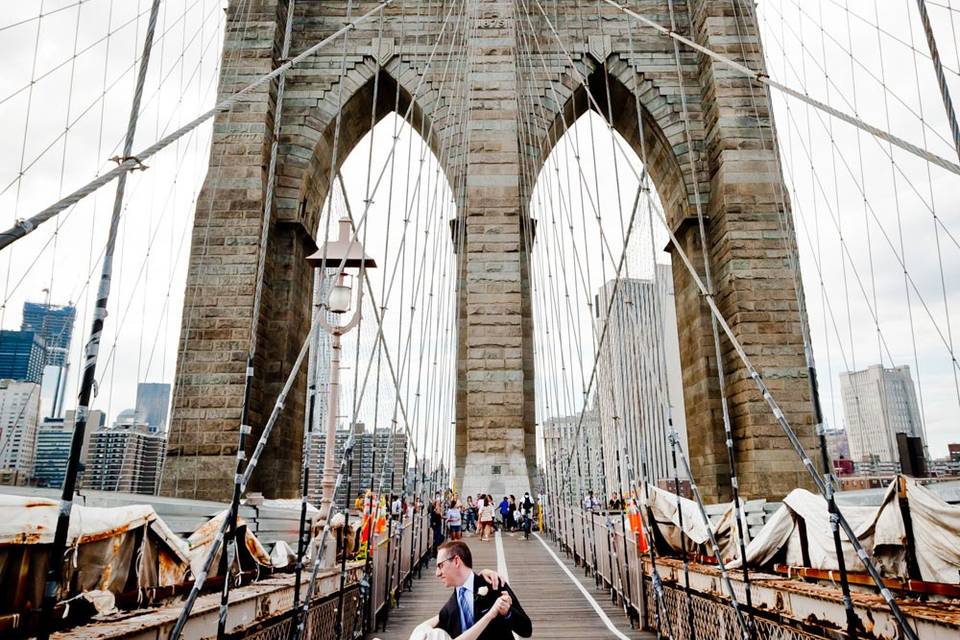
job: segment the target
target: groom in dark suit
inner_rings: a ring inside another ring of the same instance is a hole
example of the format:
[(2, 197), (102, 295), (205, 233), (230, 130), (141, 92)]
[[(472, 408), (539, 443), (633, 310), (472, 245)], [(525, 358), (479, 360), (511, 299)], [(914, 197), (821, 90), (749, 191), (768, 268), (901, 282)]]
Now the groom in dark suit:
[(492, 608), (502, 593), (508, 594), (511, 600), (509, 612), (494, 619), (480, 635), (480, 640), (511, 640), (514, 633), (524, 638), (532, 636), (532, 624), (510, 587), (504, 583), (497, 589), (483, 577), (472, 571), (472, 555), (468, 546), (463, 541), (456, 540), (443, 543), (438, 549), (436, 575), (446, 587), (455, 589), (440, 612), (437, 626), (455, 638), (470, 627)]

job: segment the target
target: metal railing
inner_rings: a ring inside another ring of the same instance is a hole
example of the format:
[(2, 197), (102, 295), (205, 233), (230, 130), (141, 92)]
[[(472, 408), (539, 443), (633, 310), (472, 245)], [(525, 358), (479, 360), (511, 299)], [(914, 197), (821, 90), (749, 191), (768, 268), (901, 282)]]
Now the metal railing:
[[(311, 607), (307, 618), (303, 635), (304, 640), (327, 640), (334, 637), (334, 631), (337, 620), (337, 607), (339, 592), (333, 592), (322, 597)], [(294, 612), (291, 610), (283, 615), (264, 622), (253, 628), (248, 628), (230, 636), (230, 640), (288, 640), (291, 636), (291, 631), (295, 621)], [(355, 583), (346, 587), (344, 591), (344, 599), (343, 638), (354, 638), (354, 631), (362, 625), (362, 614), (359, 608), (359, 584)]]
[(394, 524), (375, 538), (371, 583), (372, 587), (371, 602), (371, 619), (376, 622), (385, 622), (390, 610), (397, 602), (405, 584), (430, 554), (432, 538), (428, 519), (418, 514), (415, 520), (406, 518), (401, 525)]
[[(390, 610), (396, 603), (407, 581), (431, 552), (431, 537), (427, 519), (419, 517), (412, 521), (409, 517), (401, 524), (394, 523), (380, 534), (374, 536), (373, 551), (368, 579), (371, 590), (368, 599), (364, 599), (359, 580), (349, 580), (343, 589), (343, 638), (357, 637), (360, 630), (373, 631), (378, 623), (385, 622)], [(338, 612), (339, 591), (335, 590), (319, 597), (310, 608), (303, 636), (304, 640), (330, 640), (334, 638)], [(256, 640), (288, 640), (294, 620), (293, 611), (288, 611), (230, 636), (236, 640), (241, 638)]]
[[(624, 533), (624, 521), (619, 512), (601, 513), (559, 505), (552, 517), (546, 517), (544, 523), (561, 550), (565, 552), (595, 580), (597, 586), (606, 590), (614, 602), (621, 606), (643, 629), (656, 630), (657, 613), (649, 561), (638, 545), (637, 535), (628, 528)], [(670, 620), (673, 640), (704, 638), (739, 640), (743, 637), (729, 599), (717, 594), (697, 591), (691, 594), (694, 634), (690, 631), (687, 615), (687, 595), (679, 582), (667, 580), (662, 583), (664, 598), (662, 615)], [(791, 624), (774, 616), (756, 615), (754, 619), (756, 637), (789, 640), (804, 638), (823, 638), (822, 629), (806, 629), (803, 624)]]

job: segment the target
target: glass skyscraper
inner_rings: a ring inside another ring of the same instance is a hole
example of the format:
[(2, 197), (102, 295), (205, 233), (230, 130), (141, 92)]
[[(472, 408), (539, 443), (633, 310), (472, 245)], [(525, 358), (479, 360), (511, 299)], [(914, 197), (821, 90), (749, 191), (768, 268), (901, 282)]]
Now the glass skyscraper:
[[(75, 425), (75, 411), (68, 410), (65, 418), (46, 417), (41, 423), (37, 431), (33, 477), (40, 487), (62, 487)], [(87, 416), (87, 423), (80, 455), (80, 463), (87, 464), (91, 434), (102, 428), (105, 416), (101, 411), (91, 410)]]
[(23, 308), (23, 318), (21, 330), (26, 331), (33, 331), (43, 339), (46, 349), (46, 356), (45, 365), (62, 366), (66, 365), (76, 313), (76, 308), (70, 305), (65, 306), (40, 303), (25, 302)]
[(41, 382), (44, 364), (44, 341), (40, 335), (32, 331), (22, 331), (0, 330), (0, 379), (10, 379), (20, 381)]

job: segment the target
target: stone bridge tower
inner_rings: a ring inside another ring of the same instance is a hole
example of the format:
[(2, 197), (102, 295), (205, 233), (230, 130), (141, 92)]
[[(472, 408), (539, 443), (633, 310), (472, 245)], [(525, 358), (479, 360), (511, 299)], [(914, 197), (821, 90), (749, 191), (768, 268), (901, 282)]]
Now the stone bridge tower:
[[(452, 228), (462, 236), (455, 474), (464, 493), (512, 491), (527, 483), (535, 464), (533, 334), (528, 268), (532, 234), (527, 214), (528, 194), (549, 151), (573, 121), (590, 107), (585, 84), (616, 129), (645, 160), (673, 229), (697, 266), (703, 263), (694, 203), (697, 186), (708, 218), (709, 251), (718, 304), (810, 452), (814, 447), (799, 309), (786, 248), (796, 240), (781, 223), (785, 189), (779, 172), (769, 104), (763, 90), (711, 58), (681, 48), (679, 58), (693, 144), (687, 143), (673, 42), (604, 3), (563, 0), (397, 0), (384, 10), (383, 32), (376, 18), (348, 33), (338, 158), (342, 161), (375, 121), (392, 111), (397, 88), (401, 114), (412, 104), (412, 123), (443, 163), (461, 209)], [(197, 205), (163, 494), (220, 500), (229, 497), (239, 427), (269, 151), (273, 139), (276, 84), (249, 94), (235, 110), (216, 117), (209, 172)], [(319, 211), (327, 193), (340, 79), (342, 43), (338, 41), (289, 71), (281, 119), (277, 182), (260, 318), (250, 419), (257, 437), (307, 331), (312, 279), (304, 258), (316, 248)], [(727, 498), (730, 485), (708, 308), (678, 260), (673, 263), (691, 465), (707, 500)], [(743, 495), (778, 496), (807, 481), (802, 467), (726, 341), (722, 342)], [(230, 3), (220, 94), (226, 96), (279, 65), (289, 0), (251, 0)], [(763, 65), (757, 26), (748, 3), (691, 0), (674, 3), (678, 30), (702, 44), (759, 70)], [(250, 487), (277, 498), (298, 495), (305, 376), (302, 372)], [(298, 0), (294, 9), (292, 55), (296, 55), (346, 23), (346, 2)], [(444, 65), (429, 63), (431, 46), (443, 29), (440, 50), (456, 39), (469, 73), (443, 74)], [(668, 0), (630, 2), (633, 9), (669, 27)], [(377, 6), (376, 2), (352, 2), (354, 17)], [(380, 91), (374, 105), (372, 87), (378, 75)], [(466, 112), (465, 128), (451, 113)], [(456, 24), (442, 20), (452, 8)]]

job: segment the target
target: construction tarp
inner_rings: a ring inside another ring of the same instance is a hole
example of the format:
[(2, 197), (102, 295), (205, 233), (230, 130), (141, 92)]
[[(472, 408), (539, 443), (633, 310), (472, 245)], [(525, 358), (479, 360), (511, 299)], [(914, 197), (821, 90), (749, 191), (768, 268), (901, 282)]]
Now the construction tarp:
[[(641, 492), (641, 506), (648, 507), (659, 542), (666, 545), (670, 550), (678, 552), (683, 549), (689, 553), (700, 553), (713, 556), (715, 552), (711, 545), (707, 525), (697, 502), (648, 484), (646, 492)], [(714, 526), (714, 534), (722, 557), (727, 560), (736, 552), (737, 542), (733, 502), (730, 502), (721, 518)], [(741, 508), (741, 520), (745, 533), (747, 529)]]
[[(641, 491), (641, 506), (652, 516), (652, 523), (659, 541), (675, 551), (685, 550), (692, 553), (701, 551), (701, 546), (707, 543), (709, 538), (706, 524), (695, 502), (649, 484), (645, 491)], [(681, 518), (683, 525), (681, 535)]]
[[(231, 569), (231, 573), (253, 570), (261, 571), (272, 567), (270, 556), (259, 540), (248, 528), (244, 520), (238, 517), (237, 522), (237, 535), (243, 543), (237, 545), (238, 552)], [(201, 571), (207, 555), (229, 511), (223, 510), (195, 530), (187, 540), (191, 567), (194, 575), (198, 575)], [(208, 577), (221, 575), (219, 558), (223, 550), (222, 543), (212, 563)]]
[[(149, 505), (108, 508), (88, 507), (74, 504), (72, 508), (67, 540), (67, 551), (60, 600), (65, 600), (90, 592), (127, 593), (142, 596), (147, 588), (174, 585), (183, 581), (189, 567), (188, 547), (185, 542), (168, 528)], [(59, 502), (55, 500), (0, 494), (0, 594), (0, 613), (15, 613), (39, 606), (43, 592), (50, 546), (53, 542), (59, 510)]]
[[(747, 565), (754, 568), (767, 567), (775, 563), (829, 570), (838, 568), (830, 521), (826, 503), (821, 496), (802, 489), (795, 489), (784, 498), (783, 504), (767, 521), (762, 529), (746, 548)], [(877, 510), (873, 507), (846, 507), (842, 510), (861, 542), (868, 542), (871, 519)], [(852, 571), (864, 571), (853, 547), (846, 538), (842, 536), (845, 565)], [(741, 567), (739, 557), (733, 557), (729, 568)]]
[[(960, 507), (946, 503), (937, 495), (912, 478), (902, 476), (916, 558), (921, 580), (952, 584), (960, 584)], [(887, 575), (905, 578), (908, 574), (906, 556), (907, 530), (899, 500), (899, 483), (895, 479), (888, 488), (875, 520), (873, 540), (874, 554)]]
[[(901, 476), (891, 482), (879, 507), (842, 506), (841, 510), (861, 544), (885, 577), (904, 579), (915, 577), (932, 582), (960, 584), (960, 507), (949, 505), (913, 479)], [(774, 513), (746, 550), (747, 565), (756, 568), (767, 568), (776, 563), (792, 566), (804, 566), (824, 570), (835, 570), (839, 568), (826, 500), (819, 495), (797, 488), (785, 497), (783, 506)], [(846, 567), (853, 572), (861, 572), (865, 569), (848, 538), (841, 529), (841, 544)], [(911, 538), (920, 576), (911, 576), (907, 558), (908, 545)], [(910, 527), (909, 534), (903, 513), (909, 513)], [(899, 495), (902, 481), (905, 495)], [(730, 567), (740, 566), (736, 560)]]

